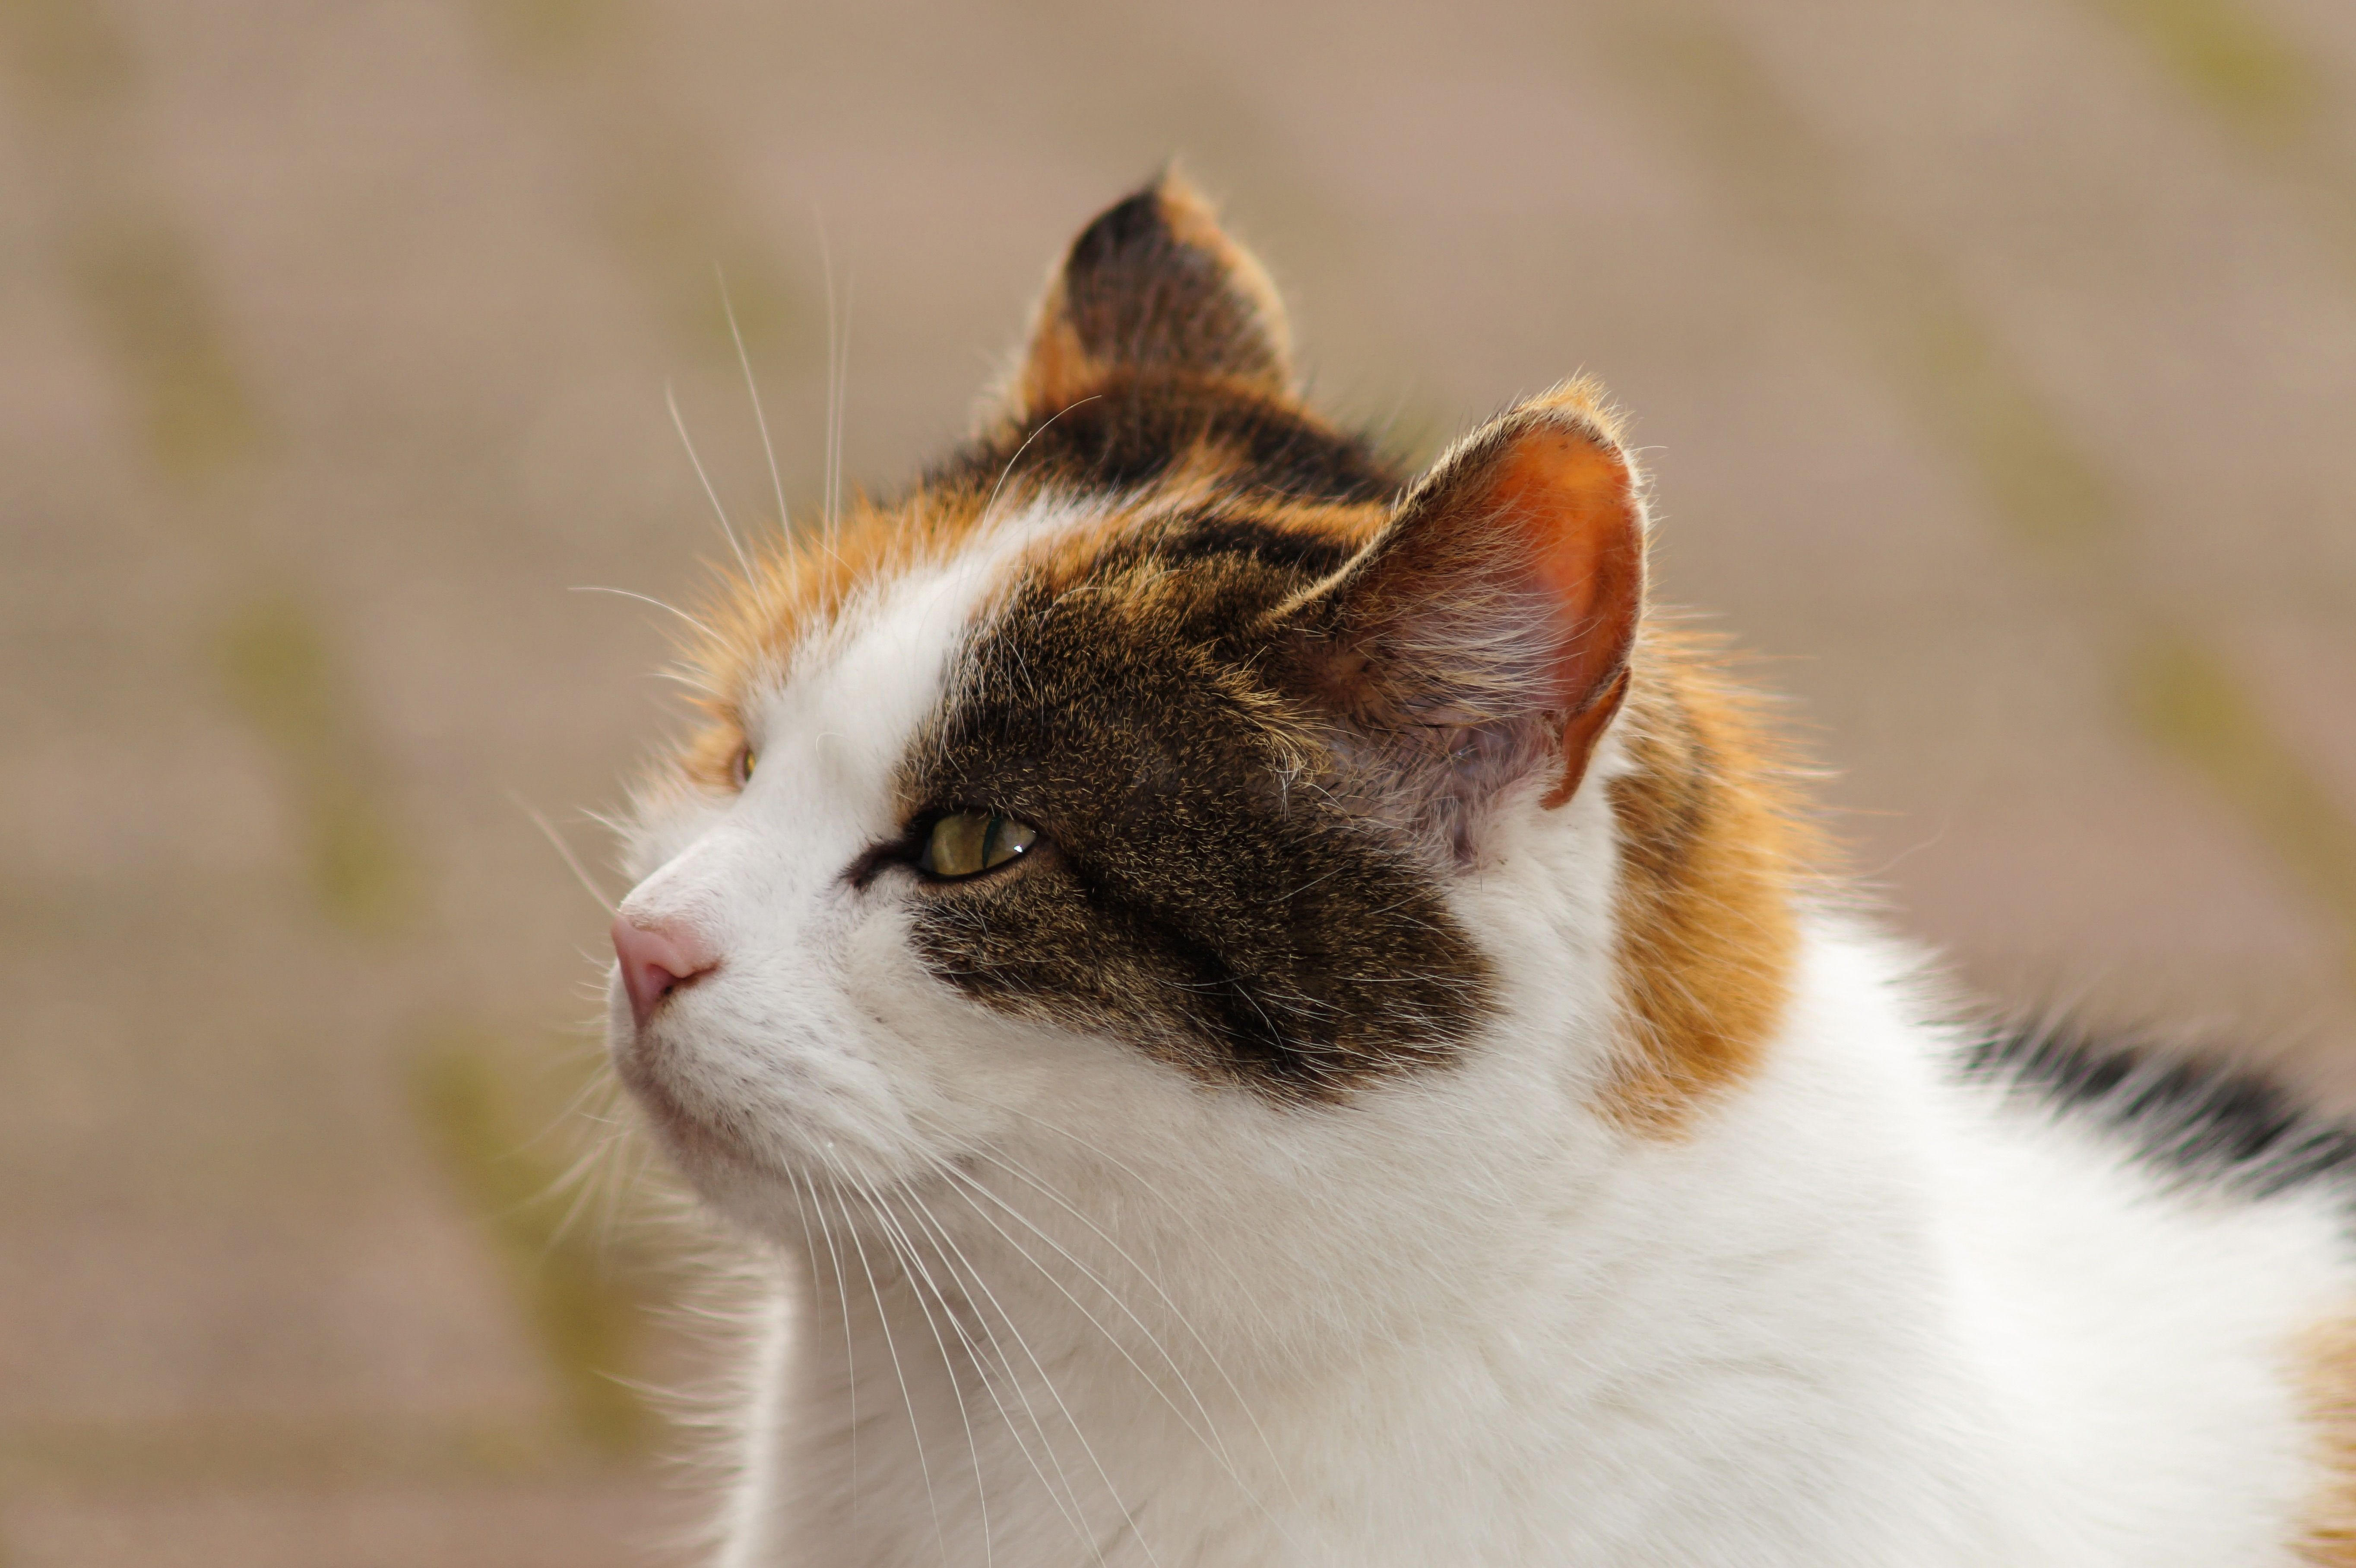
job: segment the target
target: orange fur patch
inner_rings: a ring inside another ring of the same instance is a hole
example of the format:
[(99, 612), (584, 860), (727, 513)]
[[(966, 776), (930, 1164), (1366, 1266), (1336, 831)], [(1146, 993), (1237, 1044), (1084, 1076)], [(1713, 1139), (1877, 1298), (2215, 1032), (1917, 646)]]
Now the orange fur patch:
[(1603, 1108), (1621, 1125), (1647, 1136), (1676, 1136), (1711, 1095), (1742, 1078), (1757, 1064), (1789, 998), (1790, 970), (1798, 944), (1795, 898), (1823, 852), (1816, 835), (1794, 809), (1794, 772), (1756, 712), (1756, 701), (1725, 679), (1711, 651), (1695, 640), (1650, 627), (1638, 645), (1622, 732), (1635, 768), (1610, 784), (1610, 800), (1621, 831), (1622, 879), (1616, 900), (1620, 980), (1625, 1008), (1625, 1052)]
[(2356, 1568), (2356, 1318), (2332, 1322), (2307, 1335), (2297, 1349), (2302, 1385), (2306, 1393), (2306, 1413), (2315, 1434), (2317, 1452), (2326, 1480), (2310, 1510), (2295, 1547), (2299, 1561), (2315, 1568)]
[(691, 741), (679, 763), (692, 783), (715, 790), (726, 787), (734, 753), (744, 740), (742, 702), (759, 679), (781, 668), (797, 648), (834, 623), (864, 592), (922, 565), (948, 560), (982, 522), (991, 496), (960, 487), (919, 493), (904, 507), (886, 510), (859, 497), (841, 524), (815, 537), (784, 538), (757, 548), (747, 572), (729, 573), (702, 610), (702, 629), (685, 650), (685, 663), (698, 673), (698, 706), (712, 723)]
[[(1760, 712), (1760, 700), (1731, 681), (1709, 644), (1665, 629), (1648, 614), (1620, 686), (1601, 691), (1565, 730), (1566, 776), (1545, 804), (1559, 805), (1576, 787), (1589, 751), (1624, 703), (1620, 730), (1634, 766), (1608, 791), (1621, 838), (1621, 881), (1615, 899), (1624, 1042), (1602, 1109), (1616, 1123), (1644, 1136), (1676, 1136), (1708, 1100), (1755, 1068), (1786, 1006), (1798, 937), (1796, 895), (1826, 860), (1826, 845), (1802, 815), (1798, 770)], [(1581, 377), (1523, 406), (1569, 412), (1593, 429), (1607, 444), (1541, 451), (1539, 457), (1567, 470), (1543, 480), (1597, 512), (1626, 498), (1638, 479), (1623, 464), (1622, 421), (1599, 383)], [(1596, 576), (1641, 582), (1641, 564), (1604, 559), (1592, 562)], [(1607, 587), (1564, 584), (1558, 598), (1598, 606), (1612, 596)]]

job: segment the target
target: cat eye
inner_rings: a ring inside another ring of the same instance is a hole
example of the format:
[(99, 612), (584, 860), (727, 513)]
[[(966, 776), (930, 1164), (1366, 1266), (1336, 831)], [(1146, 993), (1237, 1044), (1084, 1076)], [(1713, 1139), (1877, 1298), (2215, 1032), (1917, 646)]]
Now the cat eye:
[(963, 879), (1009, 864), (1028, 852), (1038, 841), (1035, 828), (1001, 815), (969, 812), (944, 816), (934, 823), (915, 864), (926, 874), (944, 879)]
[(730, 775), (734, 786), (741, 790), (752, 778), (758, 758), (750, 744), (739, 746), (731, 762)]

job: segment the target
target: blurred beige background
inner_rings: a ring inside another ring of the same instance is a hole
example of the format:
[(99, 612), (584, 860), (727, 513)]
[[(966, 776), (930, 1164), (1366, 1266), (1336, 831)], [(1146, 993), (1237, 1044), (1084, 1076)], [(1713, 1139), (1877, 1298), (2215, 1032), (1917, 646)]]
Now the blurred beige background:
[(1433, 7), (804, 5), (742, 0), (0, 0), (0, 1561), (11, 1566), (648, 1563), (689, 1511), (638, 1384), (694, 1376), (697, 1356), (655, 1310), (681, 1280), (620, 1163), (579, 1204), (541, 1196), (595, 1131), (565, 1110), (597, 1069), (588, 1036), (605, 918), (529, 817), (542, 811), (613, 891), (598, 809), (670, 722), (661, 613), (583, 586), (691, 598), (722, 543), (664, 409), (667, 385), (739, 522), (775, 521), (714, 275), (728, 279), (798, 506), (815, 501), (825, 463), (830, 256), (847, 475), (884, 485), (954, 435), (1058, 246), (1096, 209), (1179, 153), (1286, 284), (1320, 395), (1409, 450), (1582, 367), (1630, 402), (1658, 479), (1664, 585), (1755, 650), (1835, 775), (1826, 789), (1892, 915), (1988, 993), (2191, 1022), (2356, 1099), (2356, 8), (2340, 0), (1575, 0)]

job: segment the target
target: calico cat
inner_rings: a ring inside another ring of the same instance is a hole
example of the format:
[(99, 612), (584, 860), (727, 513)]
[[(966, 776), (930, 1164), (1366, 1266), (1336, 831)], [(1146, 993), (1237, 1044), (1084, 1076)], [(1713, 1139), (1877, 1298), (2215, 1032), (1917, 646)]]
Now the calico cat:
[(2351, 1141), (2257, 1087), (2046, 1031), (1980, 1036), (1936, 1024), (1914, 958), (1848, 913), (1783, 752), (1714, 658), (1646, 609), (1644, 487), (1601, 389), (1579, 381), (1516, 405), (1411, 477), (1302, 405), (1269, 280), (1183, 184), (1166, 178), (1104, 212), (1072, 244), (982, 432), (897, 497), (758, 559), (707, 619), (705, 726), (640, 795), (611, 993), (612, 1061), (698, 1192), (782, 1264), (716, 1560), (729, 1567), (1061, 1566), (2144, 1568), (2356, 1563), (2356, 1262), (2347, 1228)]

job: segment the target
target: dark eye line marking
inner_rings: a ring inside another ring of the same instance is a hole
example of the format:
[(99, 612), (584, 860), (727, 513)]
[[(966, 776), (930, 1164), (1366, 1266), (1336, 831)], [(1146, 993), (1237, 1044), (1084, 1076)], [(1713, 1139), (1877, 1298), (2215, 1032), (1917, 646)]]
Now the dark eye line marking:
[(894, 865), (905, 865), (913, 869), (916, 857), (921, 850), (923, 841), (909, 830), (899, 838), (878, 840), (859, 853), (842, 873), (842, 881), (855, 891), (863, 891), (885, 869)]
[[(842, 882), (855, 891), (864, 891), (881, 873), (895, 864), (914, 871), (923, 884), (937, 887), (986, 881), (1033, 859), (1045, 841), (1045, 836), (1027, 822), (990, 807), (953, 806), (926, 809), (914, 815), (897, 837), (877, 840), (858, 854), (841, 874)], [(1033, 839), (1006, 859), (970, 873), (952, 875), (935, 873), (920, 864), (937, 826), (946, 818), (966, 815), (999, 817), (1031, 829)]]

